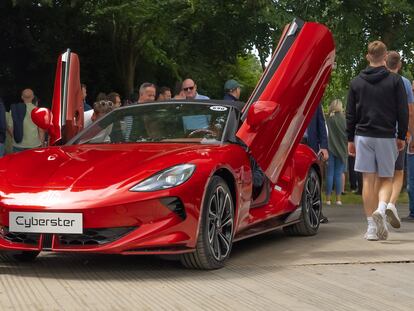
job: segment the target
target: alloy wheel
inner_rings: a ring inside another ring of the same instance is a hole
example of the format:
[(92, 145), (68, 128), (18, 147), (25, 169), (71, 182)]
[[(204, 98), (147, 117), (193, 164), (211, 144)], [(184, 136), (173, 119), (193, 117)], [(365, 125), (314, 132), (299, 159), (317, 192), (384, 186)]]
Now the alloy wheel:
[(309, 218), (309, 223), (312, 228), (316, 228), (319, 226), (319, 222), (321, 210), (321, 195), (319, 179), (316, 173), (313, 171), (309, 176), (306, 181), (305, 190), (304, 207), (303, 207), (306, 211)]
[(208, 212), (208, 241), (211, 252), (214, 258), (218, 261), (225, 259), (228, 255), (231, 249), (233, 233), (233, 207), (231, 194), (225, 190), (222, 186), (219, 185), (210, 200)]

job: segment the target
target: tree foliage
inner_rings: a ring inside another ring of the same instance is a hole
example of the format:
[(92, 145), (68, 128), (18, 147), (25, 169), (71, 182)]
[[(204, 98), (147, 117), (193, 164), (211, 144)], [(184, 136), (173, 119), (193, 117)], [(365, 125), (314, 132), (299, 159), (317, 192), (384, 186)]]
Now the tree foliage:
[(236, 78), (245, 86), (243, 94), (245, 100), (254, 86), (275, 46), (285, 24), (297, 17), (326, 24), (334, 34), (337, 52), (337, 68), (333, 74), (325, 98), (326, 103), (335, 98), (345, 98), (350, 79), (366, 66), (365, 56), (367, 43), (372, 40), (381, 39), (392, 49), (402, 52), (405, 62), (404, 73), (412, 79), (414, 40), (414, 3), (410, 0), (376, 0), (370, 1), (348, 0), (236, 0), (232, 1), (214, 0), (67, 0), (5, 0), (0, 2), (0, 60), (0, 95), (8, 97), (9, 102), (17, 100), (21, 89), (31, 86), (46, 103), (50, 102), (57, 55), (69, 47), (79, 55), (81, 62), (81, 79), (87, 83), (90, 94), (115, 90), (127, 97), (141, 82), (148, 81), (161, 85), (173, 86), (175, 82), (190, 76), (197, 82), (200, 92), (215, 98), (222, 96), (224, 82), (230, 78)]

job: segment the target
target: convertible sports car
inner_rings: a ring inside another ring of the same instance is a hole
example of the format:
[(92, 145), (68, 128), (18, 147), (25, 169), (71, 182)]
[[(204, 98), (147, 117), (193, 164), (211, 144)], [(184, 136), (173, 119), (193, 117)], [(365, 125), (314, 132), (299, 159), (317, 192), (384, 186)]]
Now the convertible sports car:
[(0, 256), (20, 260), (32, 260), (42, 251), (132, 254), (176, 254), (187, 268), (214, 269), (222, 267), (229, 257), (233, 242), (282, 227), (288, 234), (313, 235), (317, 233), (321, 208), (321, 177), (316, 155), (311, 149), (299, 142), (322, 96), (331, 72), (335, 53), (332, 36), (325, 26), (296, 19), (286, 27), (272, 60), (246, 105), (238, 102), (214, 101), (174, 101), (149, 103), (118, 108), (82, 131), (80, 124), (83, 111), (79, 99), (79, 63), (76, 55), (68, 51), (59, 58), (52, 111), (40, 107), (32, 116), (38, 124), (49, 131), (51, 146), (9, 155), (0, 160)]

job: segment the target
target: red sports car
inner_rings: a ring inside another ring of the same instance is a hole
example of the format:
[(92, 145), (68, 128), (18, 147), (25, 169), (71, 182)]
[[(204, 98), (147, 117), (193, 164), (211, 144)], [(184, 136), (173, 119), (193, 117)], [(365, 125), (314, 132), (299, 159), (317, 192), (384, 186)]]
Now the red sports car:
[(267, 70), (247, 103), (220, 101), (179, 101), (157, 102), (123, 107), (113, 111), (83, 130), (79, 124), (83, 113), (79, 98), (79, 64), (75, 54), (67, 52), (59, 58), (52, 112), (40, 108), (32, 116), (43, 127), (48, 129), (53, 146), (8, 155), (0, 160), (0, 247), (3, 257), (32, 261), (41, 251), (128, 254), (177, 254), (186, 268), (213, 269), (222, 267), (230, 255), (232, 244), (236, 241), (282, 227), (288, 234), (311, 235), (317, 234), (321, 209), (321, 175), (315, 152), (306, 146), (299, 144), (308, 123), (321, 99), (332, 69), (335, 51), (331, 33), (324, 25), (294, 20), (285, 30)]

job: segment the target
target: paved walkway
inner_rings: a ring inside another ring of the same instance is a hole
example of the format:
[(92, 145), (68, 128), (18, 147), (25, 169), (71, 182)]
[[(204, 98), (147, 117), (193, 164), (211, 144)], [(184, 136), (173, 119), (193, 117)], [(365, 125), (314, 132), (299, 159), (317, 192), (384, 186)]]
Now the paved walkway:
[[(286, 237), (280, 231), (235, 244), (231, 258), (226, 267), (216, 271), (191, 271), (183, 269), (178, 263), (162, 260), (155, 257), (140, 257), (80, 255), (42, 254), (35, 263), (27, 264), (0, 263), (0, 310), (371, 310), (414, 310), (414, 223), (406, 224), (397, 232), (391, 232), (389, 240), (380, 242), (367, 242), (362, 237), (366, 226), (364, 220), (361, 207), (346, 206), (326, 208), (325, 213), (330, 219), (330, 223), (322, 225), (317, 236), (308, 238)], [(403, 207), (402, 215), (407, 214), (407, 208)]]

